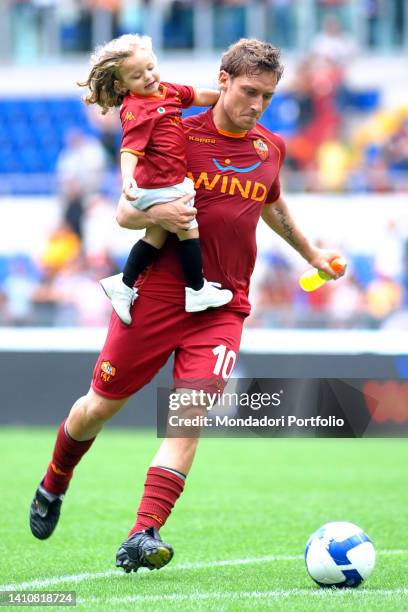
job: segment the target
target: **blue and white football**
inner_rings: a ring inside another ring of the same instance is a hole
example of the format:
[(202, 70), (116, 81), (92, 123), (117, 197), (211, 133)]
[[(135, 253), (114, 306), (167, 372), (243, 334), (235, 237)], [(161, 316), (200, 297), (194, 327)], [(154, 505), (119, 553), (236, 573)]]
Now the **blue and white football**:
[(312, 579), (321, 587), (334, 587), (338, 588), (351, 587), (357, 587), (370, 576), (375, 564), (375, 549), (370, 539), (362, 529), (352, 523), (339, 521), (325, 524), (310, 536), (306, 545), (305, 554), (305, 559), (307, 570)]

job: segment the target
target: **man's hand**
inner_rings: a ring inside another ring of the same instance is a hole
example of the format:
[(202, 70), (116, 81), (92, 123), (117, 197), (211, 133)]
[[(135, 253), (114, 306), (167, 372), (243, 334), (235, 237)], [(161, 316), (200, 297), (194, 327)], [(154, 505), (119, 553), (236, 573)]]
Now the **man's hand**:
[(323, 271), (333, 279), (337, 279), (345, 274), (346, 268), (341, 271), (334, 271), (330, 264), (333, 260), (337, 258), (341, 258), (343, 256), (337, 251), (328, 249), (324, 249), (313, 247), (311, 254), (307, 259), (311, 266), (315, 268)]
[(130, 201), (134, 201), (138, 199), (138, 197), (136, 194), (137, 189), (137, 185), (136, 181), (133, 176), (128, 176), (123, 179), (122, 188), (122, 192), (126, 198), (126, 199)]
[(191, 222), (193, 221), (197, 213), (197, 209), (186, 205), (194, 198), (194, 194), (190, 194), (168, 203), (158, 204), (153, 206), (146, 212), (150, 223), (159, 225), (164, 229), (170, 232), (175, 233), (181, 230), (188, 230)]
[(118, 224), (122, 227), (129, 229), (142, 229), (154, 225), (160, 225), (162, 228), (174, 233), (180, 230), (188, 230), (191, 222), (195, 218), (197, 211), (195, 208), (187, 206), (195, 194), (187, 195), (168, 203), (158, 204), (151, 207), (145, 211), (141, 211), (133, 207), (123, 195), (119, 201), (116, 213), (116, 217)]

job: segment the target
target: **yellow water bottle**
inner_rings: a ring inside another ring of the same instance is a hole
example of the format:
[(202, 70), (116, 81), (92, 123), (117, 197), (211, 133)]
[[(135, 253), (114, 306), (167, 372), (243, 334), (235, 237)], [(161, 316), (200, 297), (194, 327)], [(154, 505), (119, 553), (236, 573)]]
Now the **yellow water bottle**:
[[(323, 285), (332, 278), (328, 274), (321, 270), (317, 269), (310, 269), (301, 275), (299, 280), (299, 284), (302, 289), (307, 292), (311, 292), (317, 289)], [(339, 257), (334, 259), (330, 263), (330, 264), (334, 272), (343, 272), (346, 267), (347, 263), (345, 259)]]

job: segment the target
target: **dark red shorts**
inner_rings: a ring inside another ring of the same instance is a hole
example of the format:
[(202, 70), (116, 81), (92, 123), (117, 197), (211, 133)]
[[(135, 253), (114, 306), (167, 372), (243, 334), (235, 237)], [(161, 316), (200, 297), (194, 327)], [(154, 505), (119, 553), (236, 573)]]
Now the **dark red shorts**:
[(94, 370), (92, 386), (95, 392), (107, 398), (116, 399), (128, 397), (147, 384), (164, 365), (174, 351), (175, 355), (173, 374), (173, 388), (189, 388), (213, 392), (223, 388), (232, 371), (238, 353), (245, 314), (217, 309), (209, 310), (199, 313), (186, 313), (183, 306), (164, 302), (141, 295), (132, 309), (132, 324), (128, 327), (121, 323), (114, 312), (111, 317), (107, 338)]

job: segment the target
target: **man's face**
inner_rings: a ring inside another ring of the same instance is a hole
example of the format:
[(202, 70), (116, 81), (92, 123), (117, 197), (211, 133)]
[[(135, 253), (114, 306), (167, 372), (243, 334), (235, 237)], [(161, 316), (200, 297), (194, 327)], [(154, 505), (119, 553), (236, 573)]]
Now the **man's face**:
[(252, 129), (269, 104), (275, 91), (277, 83), (277, 77), (275, 73), (271, 72), (264, 72), (251, 76), (244, 75), (233, 77), (223, 71), (220, 72), (219, 83), (222, 93), (222, 97), (220, 101), (225, 118), (231, 131), (247, 131)]

